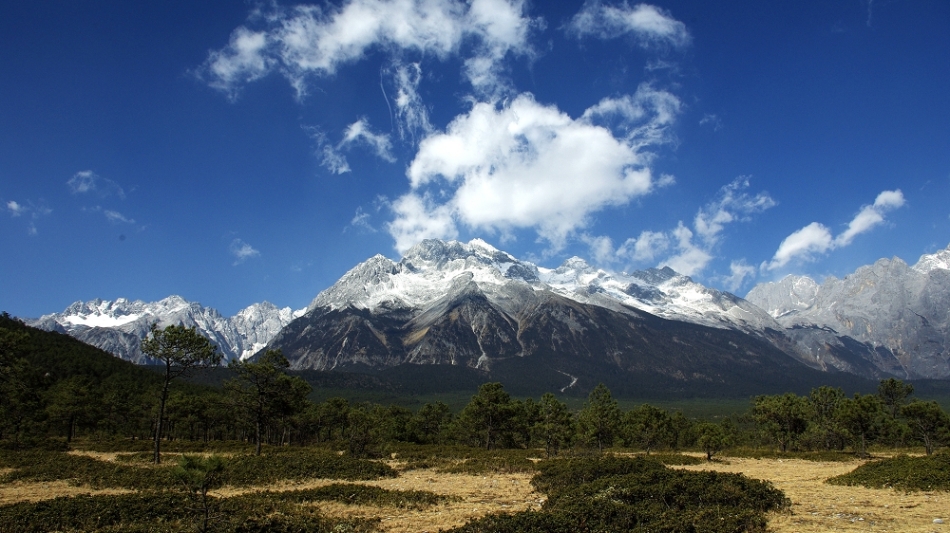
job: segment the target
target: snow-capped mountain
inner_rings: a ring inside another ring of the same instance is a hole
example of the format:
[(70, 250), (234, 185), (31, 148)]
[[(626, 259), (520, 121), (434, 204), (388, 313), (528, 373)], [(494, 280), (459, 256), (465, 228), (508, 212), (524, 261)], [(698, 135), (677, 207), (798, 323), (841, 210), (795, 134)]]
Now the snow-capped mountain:
[(928, 255), (923, 255), (915, 265), (909, 266), (899, 258), (877, 260), (873, 265), (863, 266), (841, 280), (830, 276), (821, 285), (808, 277), (788, 276), (778, 282), (761, 284), (752, 289), (746, 298), (767, 311), (780, 323), (791, 331), (822, 330), (840, 336), (849, 337), (872, 347), (876, 355), (869, 358), (878, 369), (905, 378), (950, 378), (950, 248)]
[(524, 304), (517, 297), (526, 290), (550, 292), (580, 303), (590, 304), (625, 313), (634, 313), (638, 310), (665, 318), (720, 328), (760, 331), (767, 327), (779, 327), (774, 319), (758, 307), (734, 295), (698, 284), (668, 268), (616, 274), (592, 267), (578, 257), (571, 258), (555, 269), (539, 267), (532, 263), (519, 260), (479, 239), (467, 243), (426, 240), (409, 250), (398, 263), (379, 254), (347, 272), (336, 284), (319, 294), (311, 303), (309, 309), (321, 308), (336, 309), (351, 307), (373, 311), (384, 309), (424, 309), (464, 281), (473, 283), (493, 304), (516, 314)]
[(195, 328), (218, 346), (226, 361), (233, 359), (246, 359), (268, 343), (284, 325), (302, 314), (305, 310), (294, 311), (289, 308), (280, 309), (268, 302), (251, 305), (229, 318), (225, 318), (216, 310), (184, 299), (179, 296), (171, 296), (157, 302), (132, 301), (122, 298), (112, 301), (98, 299), (85, 302), (77, 301), (62, 312), (46, 315), (37, 320), (27, 321), (30, 325), (48, 330), (62, 332), (128, 360), (139, 363), (146, 363), (139, 349), (141, 341), (147, 334), (152, 323), (157, 323), (161, 327), (174, 324)]
[(591, 387), (599, 380), (614, 379), (618, 386), (631, 383), (631, 375), (651, 383), (682, 387), (701, 381), (706, 386), (732, 387), (742, 383), (795, 381), (812, 370), (774, 345), (763, 332), (782, 327), (764, 311), (731, 294), (704, 287), (666, 268), (617, 275), (594, 267), (575, 257), (555, 269), (547, 269), (515, 258), (477, 239), (467, 243), (426, 240), (409, 250), (399, 262), (377, 255), (351, 269), (338, 282), (315, 297), (306, 314), (285, 327), (267, 346), (281, 349), (294, 368), (325, 370), (359, 367), (388, 368), (403, 365), (449, 365), (496, 372), (516, 367), (534, 377), (547, 376), (554, 382), (587, 376), (586, 386)]

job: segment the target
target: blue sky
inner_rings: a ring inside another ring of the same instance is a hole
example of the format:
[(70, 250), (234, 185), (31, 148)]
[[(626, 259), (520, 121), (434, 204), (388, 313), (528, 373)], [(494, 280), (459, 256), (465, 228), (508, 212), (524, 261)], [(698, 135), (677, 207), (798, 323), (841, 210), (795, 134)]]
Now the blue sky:
[(755, 284), (793, 274), (842, 276), (883, 256), (911, 262), (950, 243), (950, 4), (943, 0), (726, 1), (596, 2), (489, 0), (350, 0), (311, 4), (167, 1), (159, 2), (5, 2), (0, 8), (0, 240), (0, 308), (23, 318), (58, 311), (77, 300), (128, 298), (152, 301), (175, 293), (230, 315), (259, 300), (299, 309), (358, 262), (380, 252), (394, 259), (420, 238), (483, 238), (497, 247), (549, 267), (575, 254), (612, 271), (668, 265), (708, 285), (744, 294)]

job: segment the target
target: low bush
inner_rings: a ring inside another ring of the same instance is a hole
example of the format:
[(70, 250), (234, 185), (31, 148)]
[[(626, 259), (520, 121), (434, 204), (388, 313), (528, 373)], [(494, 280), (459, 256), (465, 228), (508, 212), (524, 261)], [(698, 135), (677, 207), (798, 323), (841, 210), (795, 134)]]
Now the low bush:
[(0, 478), (0, 483), (6, 483), (18, 480), (44, 482), (61, 480), (77, 486), (82, 485), (98, 488), (121, 488), (137, 490), (152, 490), (168, 488), (174, 485), (175, 481), (169, 467), (141, 467), (103, 461), (91, 457), (58, 452), (32, 450), (16, 452), (0, 452), (0, 465), (16, 469)]
[[(199, 515), (190, 498), (185, 494), (169, 492), (159, 493), (142, 492), (134, 494), (63, 497), (34, 503), (24, 502), (0, 507), (0, 531), (27, 533), (43, 533), (51, 531), (107, 533), (132, 532), (161, 532), (181, 533), (194, 531)], [(255, 494), (225, 499), (213, 499), (214, 518), (209, 524), (208, 531), (227, 533), (303, 532), (318, 533), (368, 533), (376, 530), (377, 520), (335, 520), (324, 517), (317, 508)]]
[[(137, 490), (159, 490), (179, 487), (173, 473), (174, 461), (167, 461), (162, 465), (140, 464), (141, 457), (135, 454), (125, 461), (107, 462), (90, 457), (59, 452), (34, 451), (0, 451), (0, 466), (16, 469), (0, 478), (0, 483), (18, 480), (44, 482), (60, 480), (95, 488), (123, 488)], [(332, 479), (351, 481), (377, 479), (397, 476), (395, 470), (382, 463), (346, 456), (323, 450), (301, 450), (294, 453), (281, 453), (259, 456), (243, 455), (227, 459), (221, 480), (224, 485), (241, 486), (265, 485), (283, 480)]]
[(682, 466), (703, 464), (707, 462), (705, 459), (694, 456), (672, 453), (659, 453), (655, 454), (652, 454), (647, 457), (668, 466)]
[(575, 487), (603, 477), (662, 470), (666, 469), (658, 460), (642, 457), (593, 456), (580, 458), (545, 460), (537, 465), (539, 473), (530, 481), (537, 491), (550, 494), (561, 488), (568, 487)]
[(950, 451), (927, 456), (915, 457), (902, 455), (891, 458), (868, 462), (849, 473), (829, 478), (826, 483), (838, 485), (861, 486), (872, 488), (892, 488), (904, 491), (933, 490), (950, 491)]
[(460, 446), (414, 445), (397, 447), (394, 452), (397, 460), (404, 461), (403, 470), (435, 468), (441, 472), (477, 474), (506, 472), (534, 472), (534, 462), (529, 459), (540, 459), (544, 454), (542, 450), (526, 449), (502, 449), (490, 450)]
[(350, 481), (378, 479), (397, 476), (397, 472), (387, 465), (382, 463), (364, 459), (360, 459), (323, 450), (309, 450), (293, 453), (281, 453), (258, 456), (248, 455), (229, 458), (222, 478), (225, 485), (240, 486), (249, 486), (275, 483), (282, 480), (293, 481), (307, 479), (333, 479)]
[(406, 490), (391, 490), (367, 485), (338, 483), (317, 488), (301, 490), (276, 492), (266, 491), (253, 494), (252, 498), (271, 498), (286, 502), (303, 503), (322, 501), (334, 501), (347, 504), (402, 508), (407, 509), (421, 509), (449, 501), (455, 501), (457, 498), (436, 494), (428, 491)]
[(102, 531), (112, 527), (118, 530), (132, 530), (135, 524), (154, 524), (170, 531), (178, 531), (190, 526), (190, 521), (182, 519), (183, 512), (191, 503), (185, 494), (167, 493), (132, 494), (62, 497), (33, 503), (23, 502), (0, 507), (0, 531), (27, 533), (43, 533), (51, 531)]
[(743, 448), (735, 448), (721, 452), (721, 456), (727, 457), (761, 459), (797, 459), (809, 461), (824, 462), (845, 462), (857, 460), (856, 456), (853, 452), (837, 451), (781, 452), (771, 449)]
[(522, 457), (500, 456), (482, 456), (464, 460), (461, 462), (443, 466), (438, 468), (438, 472), (469, 474), (476, 475), (492, 473), (532, 473), (536, 471), (536, 464), (529, 459)]
[(748, 478), (739, 474), (726, 474), (714, 472), (693, 472), (667, 468), (654, 458), (605, 457), (546, 461), (539, 464), (539, 472), (531, 482), (537, 489), (550, 495), (541, 510), (487, 516), (450, 531), (454, 533), (579, 532), (590, 533), (627, 531), (730, 533), (766, 531), (765, 511), (788, 509), (790, 501), (769, 483)]

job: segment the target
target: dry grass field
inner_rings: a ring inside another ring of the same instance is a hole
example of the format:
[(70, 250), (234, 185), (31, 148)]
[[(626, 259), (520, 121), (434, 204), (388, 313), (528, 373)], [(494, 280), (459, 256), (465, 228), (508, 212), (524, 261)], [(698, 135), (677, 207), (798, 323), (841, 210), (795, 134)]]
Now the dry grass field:
[(950, 532), (950, 525), (933, 524), (933, 519), (940, 518), (950, 522), (950, 492), (915, 492), (905, 493), (889, 489), (872, 489), (824, 484), (825, 479), (852, 471), (860, 462), (818, 462), (797, 460), (728, 458), (724, 462), (683, 468), (692, 469), (713, 469), (718, 471), (741, 473), (753, 478), (769, 480), (792, 500), (791, 514), (771, 514), (769, 518), (770, 529), (777, 533), (800, 533), (842, 531), (865, 531), (901, 533)]
[[(888, 489), (870, 489), (829, 485), (823, 480), (856, 469), (858, 462), (818, 462), (802, 460), (727, 458), (723, 461), (682, 468), (694, 470), (710, 469), (725, 472), (742, 473), (753, 478), (769, 480), (790, 498), (793, 505), (790, 513), (774, 513), (769, 516), (770, 530), (779, 533), (798, 533), (840, 531), (864, 531), (906, 533), (939, 532), (950, 533), (950, 525), (933, 524), (935, 517), (950, 521), (950, 492), (920, 492), (904, 493)], [(434, 470), (409, 470), (396, 478), (365, 482), (386, 489), (423, 490), (454, 497), (454, 501), (422, 509), (406, 509), (335, 503), (317, 503), (321, 510), (329, 516), (380, 518), (379, 527), (386, 532), (434, 532), (463, 524), (471, 519), (493, 512), (511, 512), (540, 507), (544, 496), (532, 491), (529, 474), (507, 474), (477, 475), (439, 473)], [(118, 493), (122, 491), (96, 491), (59, 481), (47, 483), (13, 483), (0, 485), (0, 504), (82, 494)], [(225, 487), (215, 493), (221, 496), (231, 496), (251, 490), (264, 489), (278, 491), (311, 488), (331, 483), (332, 480), (314, 480), (300, 483), (283, 483), (262, 487), (235, 489)]]

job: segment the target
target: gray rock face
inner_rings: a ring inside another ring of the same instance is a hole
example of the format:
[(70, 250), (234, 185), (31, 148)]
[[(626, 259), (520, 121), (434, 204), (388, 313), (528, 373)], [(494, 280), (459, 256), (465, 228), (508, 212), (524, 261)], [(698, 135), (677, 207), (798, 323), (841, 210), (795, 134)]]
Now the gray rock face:
[[(451, 364), (486, 370), (496, 361), (540, 352), (614, 358), (620, 361), (642, 349), (629, 347), (634, 324), (649, 314), (676, 321), (749, 334), (762, 341), (765, 329), (780, 330), (781, 326), (763, 310), (735, 295), (707, 288), (668, 268), (617, 274), (592, 267), (576, 256), (552, 270), (519, 260), (477, 239), (468, 243), (427, 240), (408, 251), (398, 263), (378, 255), (349, 270), (338, 282), (314, 298), (307, 315), (282, 330), (267, 347), (282, 349), (295, 368), (325, 370), (364, 364), (377, 368), (403, 364)], [(656, 358), (671, 368), (686, 372), (664, 357)], [(618, 328), (595, 322), (597, 315)], [(644, 370), (644, 360), (635, 364)], [(609, 344), (607, 353), (600, 349)]]
[(288, 308), (280, 309), (267, 302), (253, 305), (226, 319), (216, 310), (185, 300), (178, 296), (171, 296), (157, 302), (130, 301), (122, 298), (112, 301), (98, 299), (86, 302), (76, 302), (61, 313), (50, 314), (26, 323), (38, 328), (65, 333), (124, 359), (141, 364), (149, 363), (140, 351), (140, 343), (146, 337), (152, 324), (157, 323), (159, 327), (178, 325), (193, 327), (218, 346), (226, 361), (246, 358), (260, 350), (284, 326), (303, 312), (295, 313)]
[[(880, 260), (871, 265), (862, 267), (843, 279), (829, 277), (820, 286), (807, 277), (788, 276), (779, 282), (757, 285), (747, 296), (747, 300), (763, 308), (786, 328), (831, 331), (838, 337), (849, 337), (870, 347), (869, 361), (880, 371), (910, 379), (942, 379), (950, 377), (950, 247), (934, 254), (922, 256), (916, 265), (910, 266), (898, 258)], [(805, 341), (816, 345), (821, 344), (816, 338)]]

